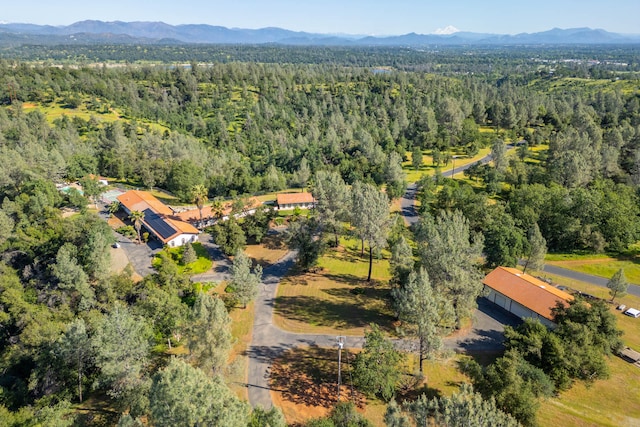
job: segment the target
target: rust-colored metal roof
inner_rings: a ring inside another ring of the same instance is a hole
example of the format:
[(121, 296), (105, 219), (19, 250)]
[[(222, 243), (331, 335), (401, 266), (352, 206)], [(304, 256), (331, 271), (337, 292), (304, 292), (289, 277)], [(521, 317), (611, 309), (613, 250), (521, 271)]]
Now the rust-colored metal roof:
[(483, 284), (528, 308), (540, 315), (552, 321), (553, 317), (551, 311), (559, 301), (566, 305), (575, 298), (573, 296), (543, 281), (514, 268), (501, 267), (497, 267), (483, 279)]
[(278, 205), (295, 204), (310, 204), (316, 202), (311, 193), (305, 192), (300, 193), (285, 193), (277, 194), (276, 199)]

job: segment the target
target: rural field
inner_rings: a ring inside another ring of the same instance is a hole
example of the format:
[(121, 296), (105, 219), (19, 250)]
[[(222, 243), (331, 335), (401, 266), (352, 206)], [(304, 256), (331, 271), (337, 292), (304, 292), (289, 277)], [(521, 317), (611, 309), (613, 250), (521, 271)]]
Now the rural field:
[[(376, 323), (388, 331), (392, 331), (392, 314), (389, 307), (389, 265), (387, 259), (374, 259), (371, 284), (366, 281), (369, 264), (367, 252), (361, 256), (358, 241), (350, 239), (341, 239), (341, 246), (335, 249), (329, 249), (325, 255), (320, 258), (317, 268), (312, 272), (301, 274), (293, 274), (285, 278), (278, 287), (275, 309), (274, 323), (283, 329), (290, 331), (322, 334), (363, 335), (366, 327), (371, 323)], [(384, 250), (383, 256), (389, 257)]]

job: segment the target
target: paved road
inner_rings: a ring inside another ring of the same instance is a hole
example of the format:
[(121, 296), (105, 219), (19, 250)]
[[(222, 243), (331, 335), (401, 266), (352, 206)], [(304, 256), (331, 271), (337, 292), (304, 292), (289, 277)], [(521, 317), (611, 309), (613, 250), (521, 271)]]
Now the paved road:
[[(158, 241), (152, 238), (147, 244), (138, 244), (136, 240), (132, 240), (114, 231), (112, 231), (114, 237), (116, 241), (124, 251), (135, 272), (142, 277), (154, 273), (155, 271), (151, 264), (153, 258), (162, 248), (162, 244)], [(97, 203), (98, 215), (106, 222), (109, 218), (109, 214), (107, 207), (104, 203)]]
[[(407, 186), (407, 190), (400, 200), (401, 206), (401, 213), (405, 219), (405, 223), (410, 226), (418, 222), (419, 216), (415, 204), (415, 199), (417, 188), (416, 183), (412, 183)], [(491, 153), (488, 155), (474, 162), (450, 169), (442, 172), (442, 177), (451, 178), (456, 174), (460, 173), (479, 163), (484, 164), (489, 163), (492, 159)], [(507, 145), (507, 150), (513, 149), (513, 145)]]
[[(259, 295), (256, 299), (252, 341), (248, 351), (249, 361), (247, 385), (250, 405), (271, 408), (272, 404), (269, 386), (270, 367), (273, 360), (285, 350), (302, 345), (316, 345), (322, 347), (336, 347), (336, 339), (335, 335), (307, 334), (300, 334), (284, 331), (273, 324), (273, 315), (277, 287), (282, 278), (294, 264), (296, 252), (289, 252), (275, 264), (265, 268)], [(444, 348), (459, 351), (494, 352), (502, 349), (504, 325), (517, 325), (520, 320), (481, 297), (478, 301), (478, 309), (474, 315), (473, 328), (462, 335), (447, 338), (444, 342)], [(362, 348), (365, 339), (360, 336), (347, 336), (345, 346), (349, 348)], [(415, 342), (395, 340), (397, 346), (408, 350), (415, 347)]]
[[(583, 282), (602, 287), (605, 287), (609, 279), (598, 276), (588, 274), (575, 271), (552, 265), (545, 265), (543, 270), (548, 273)], [(640, 286), (632, 284), (630, 284), (628, 288), (627, 293), (637, 296), (640, 296)]]
[[(336, 345), (336, 337), (332, 335), (298, 334), (285, 331), (273, 325), (273, 313), (277, 288), (280, 281), (294, 263), (296, 253), (290, 252), (275, 264), (264, 270), (260, 293), (256, 300), (252, 342), (249, 348), (248, 387), (249, 402), (253, 406), (272, 407), (272, 403), (269, 386), (270, 367), (273, 360), (285, 350), (304, 344), (325, 347), (332, 347)], [(520, 320), (481, 297), (478, 301), (478, 309), (475, 313), (472, 329), (463, 335), (450, 337), (444, 340), (444, 348), (459, 351), (494, 351), (502, 349), (504, 325), (517, 325)], [(417, 222), (418, 216), (414, 205), (416, 185), (411, 183), (401, 201), (402, 214), (409, 225)], [(360, 336), (347, 336), (345, 345), (349, 348), (361, 348), (365, 339)], [(407, 348), (415, 346), (414, 342), (395, 340), (397, 347)], [(457, 174), (471, 166), (471, 164), (454, 169)], [(491, 160), (489, 155), (478, 161), (486, 163)], [(454, 170), (442, 172), (444, 176), (452, 176)]]
[(401, 206), (401, 214), (404, 218), (406, 224), (410, 226), (418, 222), (419, 217), (417, 210), (415, 206), (415, 199), (417, 188), (416, 183), (412, 183), (407, 186), (407, 190), (400, 200)]

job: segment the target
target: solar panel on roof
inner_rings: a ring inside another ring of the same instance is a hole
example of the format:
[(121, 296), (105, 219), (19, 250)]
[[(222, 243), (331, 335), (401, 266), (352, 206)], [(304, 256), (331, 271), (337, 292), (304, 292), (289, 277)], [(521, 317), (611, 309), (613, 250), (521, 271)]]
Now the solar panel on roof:
[(176, 230), (172, 226), (156, 213), (148, 208), (143, 211), (144, 213), (144, 222), (150, 227), (159, 235), (164, 239), (168, 238), (176, 233)]

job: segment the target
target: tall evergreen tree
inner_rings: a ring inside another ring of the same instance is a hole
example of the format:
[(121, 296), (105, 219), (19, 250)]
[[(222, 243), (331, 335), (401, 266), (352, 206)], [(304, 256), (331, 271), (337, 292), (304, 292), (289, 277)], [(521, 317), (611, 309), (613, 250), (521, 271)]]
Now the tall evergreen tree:
[(144, 382), (144, 370), (146, 366), (150, 348), (150, 333), (144, 320), (132, 314), (126, 306), (116, 303), (109, 313), (101, 318), (93, 328), (95, 333), (92, 339), (92, 346), (96, 355), (95, 359), (101, 378), (109, 388), (108, 394), (126, 407), (130, 404), (133, 395), (139, 394)]
[(456, 329), (458, 328), (462, 319), (470, 315), (475, 305), (476, 299), (482, 291), (482, 274), (478, 266), (482, 251), (483, 244), (482, 237), (478, 235), (472, 237), (467, 220), (461, 212), (457, 211), (452, 212), (444, 211), (436, 219), (425, 215), (419, 222), (416, 231), (416, 237), (419, 244), (419, 250), (422, 265), (426, 270), (435, 290), (453, 305)]
[(321, 226), (332, 231), (335, 239), (335, 246), (337, 247), (339, 243), (339, 236), (342, 223), (349, 219), (349, 215), (351, 203), (349, 189), (344, 182), (341, 176), (335, 172), (318, 171), (314, 177), (312, 188), (312, 193), (316, 201), (316, 205), (315, 210)]
[(411, 272), (405, 283), (392, 291), (396, 311), (400, 319), (415, 327), (414, 332), (418, 339), (419, 347), (419, 369), (423, 371), (423, 361), (440, 348), (442, 343), (441, 338), (443, 332), (440, 326), (442, 312), (444, 305), (439, 301), (433, 290), (427, 273), (424, 268), (420, 268), (418, 272)]
[(402, 160), (399, 154), (395, 152), (393, 152), (388, 155), (385, 171), (386, 192), (389, 198), (393, 200), (402, 196), (405, 192), (406, 184), (404, 172), (402, 169)]
[(417, 144), (413, 146), (412, 153), (412, 165), (415, 171), (419, 170), (423, 163), (423, 157), (422, 150), (419, 144)]
[(544, 261), (547, 251), (546, 241), (542, 235), (539, 227), (537, 223), (535, 223), (530, 229), (528, 233), (528, 256), (524, 266), (523, 272), (526, 272), (527, 268), (530, 268), (534, 270), (542, 270), (544, 267)]
[(386, 243), (386, 239), (389, 227), (389, 202), (386, 195), (370, 184), (363, 184), (357, 181), (352, 188), (352, 223), (356, 229), (356, 232), (364, 244), (364, 241), (368, 242), (369, 248), (369, 268), (367, 281), (371, 281), (371, 277), (373, 261), (373, 252), (374, 248), (382, 249)]
[(189, 350), (191, 359), (205, 372), (218, 373), (227, 363), (228, 353), (231, 348), (233, 340), (230, 329), (230, 318), (222, 300), (211, 296), (205, 293), (199, 293), (192, 309), (191, 321), (187, 330), (187, 346)]
[(172, 358), (167, 367), (161, 370), (154, 376), (149, 395), (151, 416), (154, 426), (163, 427), (184, 426), (189, 427), (206, 426), (215, 426), (242, 427), (247, 426), (249, 419), (247, 405), (238, 399), (228, 388), (219, 376), (209, 377), (202, 371), (189, 365), (180, 359)]
[(243, 251), (239, 250), (235, 255), (231, 269), (231, 286), (234, 290), (234, 294), (240, 303), (246, 308), (247, 304), (255, 299), (258, 293), (259, 287), (262, 277), (262, 267), (258, 264), (251, 272), (251, 260)]
[(83, 386), (85, 379), (85, 374), (93, 359), (94, 355), (89, 336), (87, 332), (86, 325), (83, 319), (77, 319), (68, 325), (66, 330), (62, 337), (58, 340), (56, 347), (56, 352), (63, 362), (74, 370), (77, 380), (77, 394), (79, 402), (83, 402)]

